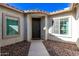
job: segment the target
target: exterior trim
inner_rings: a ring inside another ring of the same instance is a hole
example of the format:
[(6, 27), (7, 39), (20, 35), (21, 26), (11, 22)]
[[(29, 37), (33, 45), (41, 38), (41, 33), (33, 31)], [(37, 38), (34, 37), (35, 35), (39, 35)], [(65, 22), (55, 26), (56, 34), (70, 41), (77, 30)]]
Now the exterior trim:
[[(2, 36), (3, 39), (8, 38), (12, 38), (20, 36), (20, 18), (18, 17), (13, 16), (8, 14), (2, 13)], [(19, 34), (13, 35), (3, 35), (4, 32), (5, 34), (5, 31), (4, 28), (5, 30), (4, 25), (5, 27), (7, 26), (3, 23), (5, 19), (5, 23), (6, 21), (6, 16), (13, 17), (13, 18), (17, 18), (19, 23)]]
[[(63, 36), (66, 37), (72, 37), (72, 31), (72, 27), (71, 27), (68, 25), (69, 26), (68, 29), (68, 34), (60, 34), (60, 27), (59, 30), (58, 28), (59, 32), (58, 34), (53, 33), (53, 34), (63, 37)], [(71, 16), (65, 16), (63, 17), (57, 17), (52, 19), (56, 20), (55, 19), (59, 20), (59, 28), (60, 26), (60, 19), (64, 18), (62, 19), (67, 18), (68, 18), (69, 25), (70, 23), (71, 25), (72, 26), (72, 23)], [(71, 31), (69, 31), (70, 29), (71, 29)]]
[(39, 10), (27, 10), (23, 12), (26, 14), (50, 14), (48, 12)]
[(23, 11), (16, 9), (4, 3), (0, 3), (0, 6), (2, 6), (7, 8), (18, 12), (23, 13)]
[(70, 10), (63, 10), (55, 12), (49, 14), (49, 16), (51, 16), (63, 13), (67, 13), (73, 11), (69, 9)]
[(48, 14), (50, 16), (62, 13), (70, 12), (75, 8), (73, 7), (77, 5), (77, 3), (74, 3), (70, 4), (70, 8), (67, 10), (62, 10), (54, 12), (49, 13), (45, 11), (37, 10), (32, 10), (22, 11), (12, 7), (7, 4), (3, 3), (0, 3), (0, 6), (6, 7), (7, 8), (21, 13), (30, 14)]

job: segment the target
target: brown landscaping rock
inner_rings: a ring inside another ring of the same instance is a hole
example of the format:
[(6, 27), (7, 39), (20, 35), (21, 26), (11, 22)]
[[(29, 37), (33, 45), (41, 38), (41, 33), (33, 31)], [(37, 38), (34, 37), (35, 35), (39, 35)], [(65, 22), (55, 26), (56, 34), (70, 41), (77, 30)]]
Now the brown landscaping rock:
[(24, 41), (17, 43), (3, 47), (1, 47), (1, 55), (4, 56), (27, 56), (29, 51), (30, 43), (25, 41)]
[(51, 40), (46, 40), (48, 41), (43, 41), (44, 44), (47, 50), (51, 56), (79, 56), (79, 50), (76, 45), (76, 44), (65, 43)]

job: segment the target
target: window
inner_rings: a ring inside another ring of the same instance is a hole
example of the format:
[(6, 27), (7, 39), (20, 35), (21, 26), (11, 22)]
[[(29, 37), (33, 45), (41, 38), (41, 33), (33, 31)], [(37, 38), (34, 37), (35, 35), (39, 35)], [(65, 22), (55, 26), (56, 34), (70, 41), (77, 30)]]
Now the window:
[(53, 29), (55, 34), (60, 34), (60, 30), (59, 32), (60, 28), (60, 19), (54, 19), (54, 25), (53, 23), (54, 28), (55, 29)]
[(2, 17), (0, 12), (0, 39), (2, 39)]
[(6, 30), (6, 34), (9, 35), (15, 35), (19, 34), (19, 24), (18, 20), (10, 19), (6, 19), (6, 28), (7, 26)]
[(60, 34), (68, 34), (68, 18), (63, 18), (65, 19), (60, 19)]
[(54, 22), (52, 19), (52, 24), (53, 26)]

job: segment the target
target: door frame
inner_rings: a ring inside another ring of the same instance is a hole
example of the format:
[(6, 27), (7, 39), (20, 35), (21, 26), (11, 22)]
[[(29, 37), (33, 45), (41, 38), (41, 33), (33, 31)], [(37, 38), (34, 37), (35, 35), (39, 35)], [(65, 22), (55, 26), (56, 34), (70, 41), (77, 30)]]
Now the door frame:
[[(33, 34), (32, 34), (32, 39), (35, 39), (38, 40), (38, 39), (41, 39), (41, 18), (36, 18), (38, 20), (39, 19), (39, 24), (40, 26), (39, 26), (40, 28), (39, 28), (40, 32), (39, 32), (39, 37), (38, 38), (33, 38)], [(32, 23), (33, 23), (34, 18), (32, 18)], [(34, 28), (32, 27), (32, 29)], [(33, 26), (33, 25), (32, 25)], [(33, 30), (32, 31), (33, 31)], [(33, 32), (32, 33), (33, 33)]]
[[(28, 42), (31, 42), (32, 39), (32, 17), (34, 17), (30, 14), (27, 15), (27, 17), (25, 19), (26, 20), (26, 26), (27, 26), (27, 39), (26, 39)], [(44, 30), (45, 30), (45, 35), (44, 34), (45, 37), (44, 40), (47, 40), (48, 39), (48, 32), (50, 32), (48, 31), (48, 15), (44, 15), (45, 18), (44, 20), (45, 20), (45, 26), (44, 27), (45, 28)], [(40, 18), (41, 18), (41, 17)], [(42, 20), (42, 19), (41, 19)], [(42, 25), (41, 25), (42, 26)], [(42, 38), (42, 37), (41, 38)]]

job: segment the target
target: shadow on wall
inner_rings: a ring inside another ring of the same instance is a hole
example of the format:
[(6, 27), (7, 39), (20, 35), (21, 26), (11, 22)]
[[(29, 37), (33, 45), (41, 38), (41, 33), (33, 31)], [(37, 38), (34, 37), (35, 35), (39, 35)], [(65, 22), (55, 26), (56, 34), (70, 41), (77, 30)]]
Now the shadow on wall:
[(58, 36), (53, 35), (49, 34), (49, 36), (50, 38), (48, 39), (58, 41), (63, 42), (72, 43), (74, 42), (67, 41), (58, 37)]
[(54, 22), (53, 20), (51, 25), (53, 25), (49, 27), (48, 32), (48, 39), (57, 41), (61, 41), (63, 42), (66, 41), (57, 37), (59, 36), (55, 36), (53, 32), (54, 26), (53, 27), (54, 23)]
[(60, 41), (64, 42), (66, 40), (61, 39), (54, 35), (53, 30), (53, 24), (50, 28), (49, 26), (48, 33), (48, 38), (51, 40)]
[(75, 41), (71, 38), (73, 37), (70, 37), (60, 36), (60, 34), (57, 34), (53, 33), (52, 29), (53, 31), (53, 26), (51, 26), (48, 31), (48, 39), (57, 41), (66, 42), (73, 43)]
[(53, 31), (54, 33), (53, 28), (54, 30), (54, 19), (51, 24), (50, 26), (49, 24), (48, 35), (48, 39), (58, 41), (63, 41), (65, 40), (61, 39), (54, 35)]
[[(70, 17), (69, 20), (70, 23), (69, 23), (69, 27), (70, 29), (69, 29), (69, 34), (70, 36), (67, 35), (60, 35), (60, 34), (56, 34), (56, 33), (55, 34), (53, 30), (54, 29), (54, 26), (53, 25), (54, 25), (54, 22), (52, 22), (53, 24), (49, 25), (49, 28), (48, 28), (48, 39), (57, 40), (57, 41), (64, 41), (64, 42), (77, 42), (79, 40), (78, 38), (79, 38), (79, 13), (77, 17), (74, 11), (72, 15), (68, 15), (68, 17)], [(50, 23), (51, 23), (51, 22)]]

